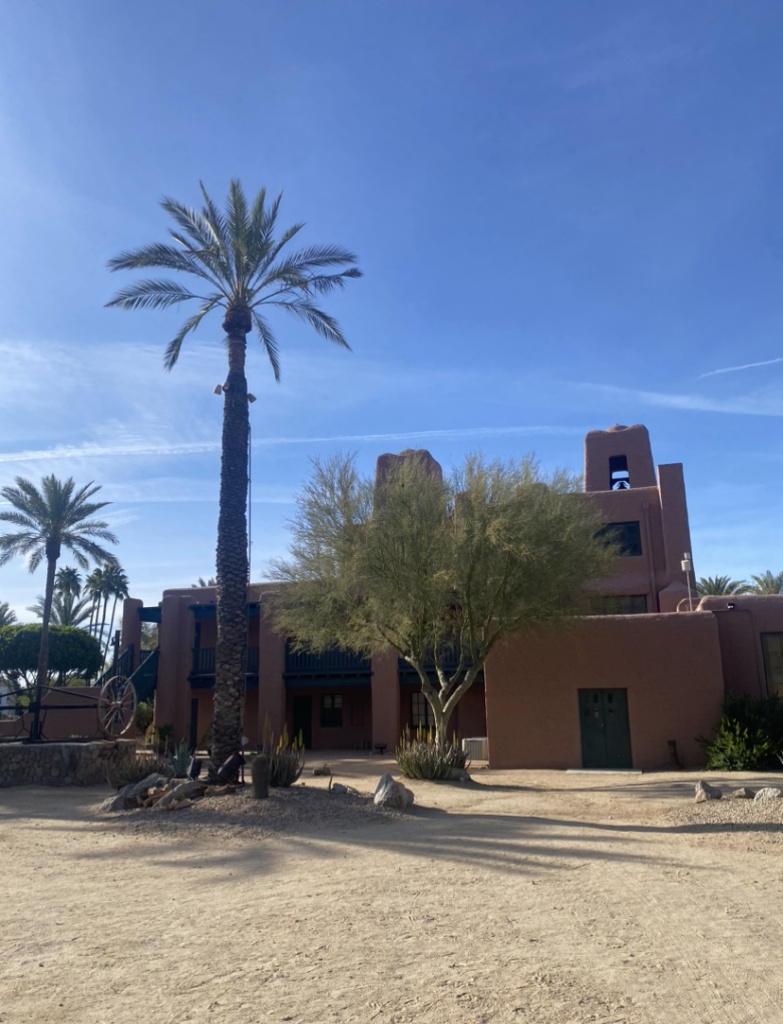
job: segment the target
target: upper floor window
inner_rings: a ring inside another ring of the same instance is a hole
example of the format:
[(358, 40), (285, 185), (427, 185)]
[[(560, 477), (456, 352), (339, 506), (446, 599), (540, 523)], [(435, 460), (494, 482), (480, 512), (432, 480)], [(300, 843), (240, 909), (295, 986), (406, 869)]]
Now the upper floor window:
[(625, 557), (637, 557), (642, 555), (642, 549), (640, 521), (612, 523), (599, 530), (596, 536), (605, 539), (607, 544), (616, 544), (618, 555)]
[(647, 595), (601, 595), (594, 597), (591, 601), (591, 615), (618, 615), (645, 614), (647, 610)]
[(630, 489), (630, 481), (626, 456), (622, 455), (620, 456), (611, 456), (609, 459), (609, 465), (610, 489), (615, 490)]

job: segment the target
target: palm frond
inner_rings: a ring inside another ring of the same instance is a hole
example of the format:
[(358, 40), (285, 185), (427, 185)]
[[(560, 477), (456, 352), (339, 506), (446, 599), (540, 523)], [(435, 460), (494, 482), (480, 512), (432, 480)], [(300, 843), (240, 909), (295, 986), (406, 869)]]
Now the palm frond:
[(163, 243), (152, 243), (134, 251), (125, 251), (108, 261), (107, 265), (111, 271), (154, 267), (191, 273), (206, 280), (216, 288), (220, 288), (220, 284), (213, 274), (207, 271), (200, 263), (198, 251), (194, 252), (189, 245), (186, 245), (186, 251)]
[(171, 237), (207, 265), (215, 276), (224, 282), (231, 281), (231, 264), (221, 246), (214, 227), (210, 226), (203, 214), (170, 198), (164, 198), (161, 202), (161, 206), (175, 221), (187, 237), (170, 230)]
[(116, 307), (124, 309), (153, 308), (165, 308), (190, 299), (205, 299), (205, 296), (196, 295), (176, 282), (165, 280), (146, 279), (123, 288), (105, 306), (110, 307)]
[(183, 324), (175, 338), (167, 346), (164, 356), (164, 366), (166, 370), (170, 371), (178, 360), (182, 345), (185, 338), (188, 334), (196, 330), (201, 321), (220, 301), (221, 296), (216, 296), (211, 299), (198, 311)]
[(221, 263), (225, 268), (224, 277), (231, 284), (233, 288), (236, 284), (235, 267), (231, 243), (231, 237), (226, 218), (216, 205), (207, 192), (203, 182), (199, 182), (200, 188), (204, 202), (204, 210), (199, 216), (203, 231), (211, 237), (213, 245), (220, 254)]
[(269, 304), (282, 308), (310, 325), (320, 335), (330, 341), (350, 351), (350, 347), (340, 330), (337, 320), (308, 302), (303, 300), (296, 299), (289, 301), (277, 300)]
[(270, 327), (263, 317), (260, 316), (255, 309), (251, 309), (251, 314), (255, 328), (271, 364), (276, 382), (280, 382), (280, 373), (279, 356), (277, 343), (273, 333)]

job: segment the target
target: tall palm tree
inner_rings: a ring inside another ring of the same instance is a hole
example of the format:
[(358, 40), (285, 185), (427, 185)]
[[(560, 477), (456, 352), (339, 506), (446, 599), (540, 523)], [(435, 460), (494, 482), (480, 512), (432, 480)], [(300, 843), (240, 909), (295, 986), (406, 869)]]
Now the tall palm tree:
[(107, 579), (107, 589), (113, 600), (111, 618), (104, 649), (104, 660), (107, 656), (112, 635), (118, 600), (127, 598), (129, 594), (129, 580), (120, 565), (108, 566)]
[(776, 574), (767, 569), (762, 575), (753, 575), (751, 578), (752, 582), (747, 591), (752, 594), (763, 595), (774, 595), (783, 593), (783, 572)]
[(695, 587), (697, 596), (718, 596), (723, 595), (728, 596), (744, 594), (748, 592), (748, 583), (743, 580), (734, 580), (726, 576), (702, 577), (696, 583)]
[(100, 611), (101, 601), (104, 593), (106, 570), (101, 566), (97, 566), (85, 580), (85, 589), (92, 604), (88, 628), (89, 632), (98, 637), (98, 622)]
[(30, 571), (34, 572), (45, 558), (47, 570), (34, 706), (34, 718), (30, 739), (40, 740), (40, 701), (48, 671), (48, 635), (55, 582), (56, 566), (63, 546), (70, 550), (80, 567), (86, 569), (90, 559), (114, 563), (116, 558), (96, 542), (95, 538), (112, 543), (118, 543), (106, 521), (90, 518), (109, 503), (89, 501), (101, 488), (91, 482), (77, 490), (72, 478), (62, 481), (52, 475), (42, 478), (40, 490), (27, 479), (16, 477), (16, 487), (7, 486), (0, 489), (0, 496), (13, 507), (11, 511), (0, 511), (0, 520), (14, 526), (18, 530), (0, 536), (0, 567), (17, 555), (27, 557)]
[(0, 627), (14, 624), (18, 620), (15, 613), (7, 602), (0, 602)]
[(328, 340), (344, 348), (349, 348), (336, 320), (314, 304), (317, 297), (344, 287), (347, 279), (361, 277), (355, 254), (336, 246), (311, 246), (286, 253), (282, 252), (305, 225), (296, 224), (274, 237), (281, 195), (268, 203), (264, 188), (250, 205), (239, 181), (231, 181), (224, 211), (219, 209), (201, 184), (203, 206), (199, 211), (167, 197), (160, 204), (175, 223), (169, 234), (174, 243), (155, 243), (133, 251), (122, 252), (108, 263), (111, 271), (153, 268), (187, 274), (193, 289), (171, 279), (144, 279), (121, 290), (107, 305), (127, 309), (164, 308), (194, 299), (200, 304), (167, 347), (163, 365), (170, 371), (177, 361), (184, 340), (212, 310), (220, 310), (228, 359), (228, 375), (219, 391), (224, 397), (220, 490), (216, 561), (217, 577), (217, 641), (212, 733), (214, 761), (218, 765), (241, 748), (244, 697), (243, 650), (246, 637), (245, 603), (248, 578), (247, 518), (249, 414), (245, 366), (248, 335), (254, 327), (277, 381), (280, 377), (277, 342), (264, 310), (280, 310), (301, 319)]

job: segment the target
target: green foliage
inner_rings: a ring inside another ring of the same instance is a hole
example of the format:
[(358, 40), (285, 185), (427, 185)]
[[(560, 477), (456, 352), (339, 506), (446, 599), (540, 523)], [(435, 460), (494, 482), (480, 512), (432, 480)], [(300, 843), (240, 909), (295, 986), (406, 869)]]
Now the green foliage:
[(396, 758), (398, 766), (404, 777), (415, 779), (437, 780), (450, 778), (453, 769), (465, 769), (469, 763), (467, 753), (462, 750), (455, 735), (450, 743), (437, 744), (433, 731), (419, 728), (413, 737), (407, 728), (396, 750)]
[(187, 777), (187, 773), (190, 765), (192, 753), (189, 745), (186, 740), (181, 740), (174, 748), (173, 752), (167, 756), (166, 762), (176, 778), (183, 778)]
[(592, 502), (580, 492), (577, 480), (563, 473), (543, 474), (531, 456), (514, 463), (488, 462), (474, 454), (445, 481), (427, 453), (411, 453), (388, 468), (376, 488), (372, 479), (359, 477), (353, 457), (338, 456), (326, 462), (314, 462), (314, 475), (298, 497), (290, 559), (274, 563), (273, 576), (287, 585), (278, 592), (275, 609), (277, 629), (296, 640), (299, 649), (320, 652), (336, 646), (367, 655), (391, 649), (415, 670), (435, 715), (438, 743), (445, 743), (448, 719), (496, 644), (507, 634), (563, 619), (585, 608), (588, 582), (609, 575), (616, 556), (596, 535), (603, 522)]
[(783, 593), (783, 571), (776, 574), (769, 570), (760, 575), (752, 575), (752, 583), (748, 588), (748, 593), (759, 595), (775, 595)]
[[(88, 680), (96, 675), (102, 667), (103, 659), (99, 643), (83, 630), (73, 627), (51, 626), (49, 630), (49, 649), (48, 666), (51, 680), (56, 674), (63, 683), (75, 675)], [(0, 678), (19, 685), (31, 685), (36, 675), (42, 628), (40, 624), (0, 626)]]
[(154, 714), (154, 708), (152, 703), (142, 701), (137, 704), (135, 719), (135, 725), (137, 734), (145, 735), (148, 729), (152, 725)]
[(703, 577), (696, 581), (695, 588), (697, 596), (729, 596), (745, 594), (749, 589), (747, 582), (743, 580), (732, 580), (728, 575), (711, 577)]
[(127, 785), (134, 784), (141, 781), (152, 773), (168, 774), (166, 757), (149, 751), (139, 751), (126, 758), (122, 758), (117, 766), (110, 768), (107, 774), (108, 785), (118, 790)]
[(711, 741), (699, 740), (707, 755), (707, 767), (712, 770), (729, 771), (753, 771), (779, 768), (777, 753), (783, 749), (783, 702), (776, 694), (760, 700), (737, 694), (727, 694), (722, 705), (723, 714), (717, 726), (715, 738)]
[(269, 759), (270, 769), (269, 784), (273, 787), (289, 787), (295, 783), (301, 775), (305, 761), (305, 750), (301, 733), (291, 742), (286, 724), (277, 742), (267, 715), (264, 720), (262, 732), (262, 749)]

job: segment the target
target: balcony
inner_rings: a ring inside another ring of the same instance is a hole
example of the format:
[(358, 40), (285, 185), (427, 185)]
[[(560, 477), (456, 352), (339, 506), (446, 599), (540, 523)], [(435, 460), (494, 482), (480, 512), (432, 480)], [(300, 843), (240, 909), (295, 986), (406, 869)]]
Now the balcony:
[[(215, 677), (215, 648), (195, 648), (192, 653), (192, 666), (189, 678), (192, 689), (210, 689), (214, 687)], [(258, 688), (259, 656), (259, 647), (244, 647), (243, 656), (243, 664), (246, 688), (253, 689)]]

